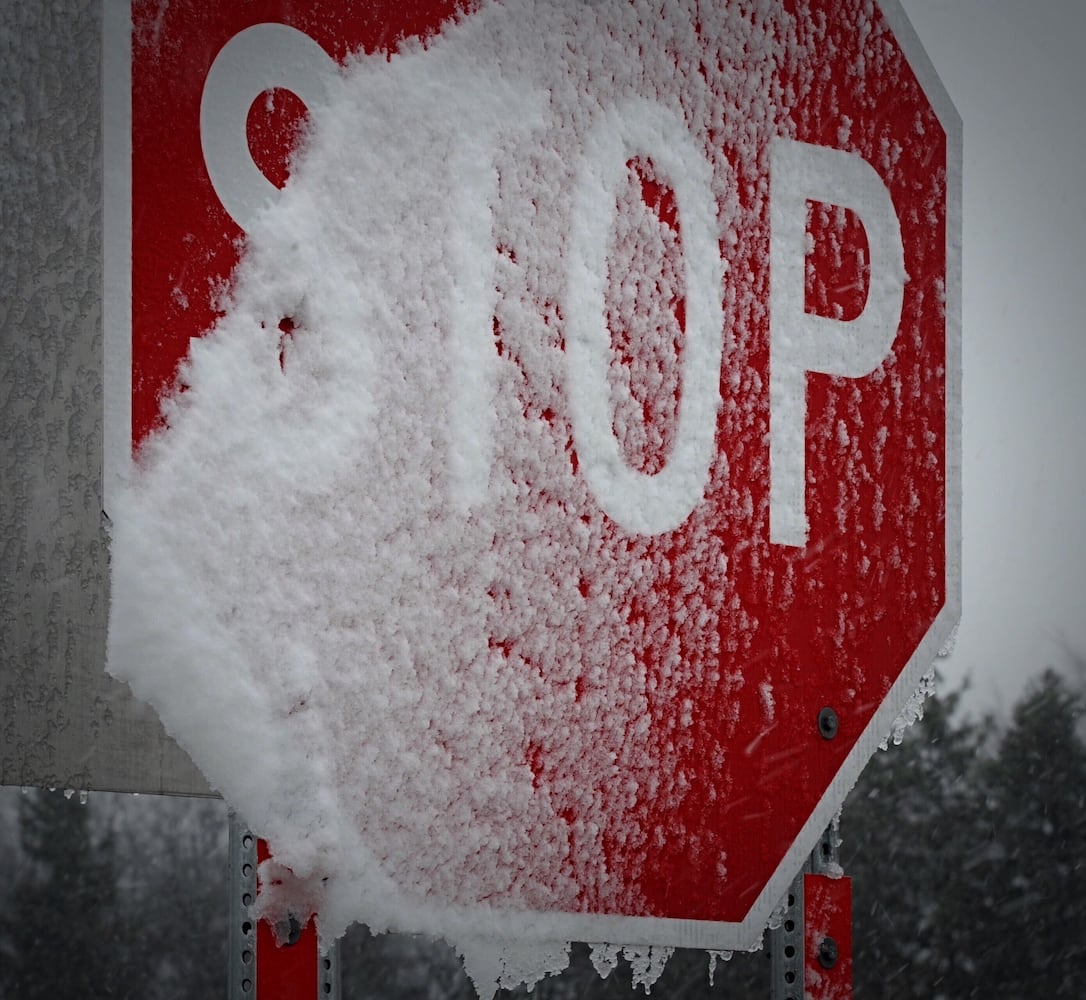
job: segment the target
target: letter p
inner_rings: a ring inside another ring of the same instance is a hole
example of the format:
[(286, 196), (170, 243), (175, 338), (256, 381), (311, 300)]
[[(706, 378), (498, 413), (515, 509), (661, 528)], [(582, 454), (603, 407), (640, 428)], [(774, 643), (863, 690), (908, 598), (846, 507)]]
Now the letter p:
[[(806, 373), (811, 372), (854, 378), (870, 374), (887, 357), (900, 323), (906, 274), (900, 224), (887, 187), (873, 167), (858, 155), (778, 137), (770, 148), (770, 542), (799, 547), (807, 543), (808, 526), (805, 503)], [(805, 313), (806, 218), (808, 200), (848, 208), (858, 216), (868, 236), (870, 273), (867, 301), (859, 317), (846, 321)]]

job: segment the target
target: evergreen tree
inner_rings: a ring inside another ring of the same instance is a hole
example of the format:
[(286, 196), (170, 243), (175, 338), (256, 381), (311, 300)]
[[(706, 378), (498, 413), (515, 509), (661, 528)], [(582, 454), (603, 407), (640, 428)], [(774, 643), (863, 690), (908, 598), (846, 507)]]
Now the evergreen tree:
[(1061, 676), (1050, 669), (1041, 675), (1014, 710), (1011, 725), (1002, 738), (997, 756), (982, 767), (987, 791), (984, 834), (988, 845), (978, 866), (982, 888), (975, 896), (971, 915), (983, 956), (984, 975), (992, 982), (991, 996), (1081, 997), (1086, 973), (1086, 745), (1079, 733), (1085, 705), (1082, 692), (1073, 692)]
[(854, 880), (853, 929), (854, 976), (857, 995), (874, 998), (965, 997), (972, 994), (972, 960), (962, 938), (971, 926), (967, 902), (970, 891), (967, 876), (969, 856), (974, 847), (980, 797), (973, 775), (984, 729), (970, 722), (954, 721), (962, 692), (932, 697), (926, 701), (924, 718), (907, 731), (901, 744), (873, 758), (847, 801), (842, 817), (842, 863)]
[(19, 820), (21, 859), (5, 913), (0, 917), (0, 932), (6, 953), (0, 980), (0, 995), (11, 1000), (74, 1000), (131, 996), (125, 977), (111, 953), (125, 936), (118, 926), (111, 838), (92, 839), (86, 806), (59, 793), (36, 792), (26, 795), (20, 803)]
[(142, 984), (141, 1000), (199, 1000), (224, 996), (227, 986), (229, 889), (227, 855), (227, 813), (223, 801), (197, 798), (110, 796), (109, 808), (118, 847), (118, 903), (130, 919), (131, 931), (124, 947), (123, 964)]

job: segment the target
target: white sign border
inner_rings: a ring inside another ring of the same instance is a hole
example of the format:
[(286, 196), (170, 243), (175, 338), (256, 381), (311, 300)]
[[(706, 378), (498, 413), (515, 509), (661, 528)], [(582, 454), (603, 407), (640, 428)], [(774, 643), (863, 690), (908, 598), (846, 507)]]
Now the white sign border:
[(118, 491), (131, 475), (132, 379), (132, 104), (131, 95), (132, 21), (130, 0), (104, 0), (102, 31), (103, 232), (103, 288), (102, 292), (103, 344), (103, 504), (106, 515), (111, 517)]
[[(768, 920), (857, 779), (953, 633), (961, 614), (961, 380), (962, 122), (899, 1), (876, 1), (942, 126), (947, 143), (946, 348), (946, 601), (939, 614), (746, 916), (739, 923), (668, 918), (562, 913), (500, 913), (503, 936), (551, 942), (559, 930), (561, 940), (738, 951), (758, 947)], [(131, 0), (103, 0), (103, 386), (104, 402), (103, 488), (105, 513), (110, 514), (119, 489), (131, 475), (132, 171), (131, 35)]]

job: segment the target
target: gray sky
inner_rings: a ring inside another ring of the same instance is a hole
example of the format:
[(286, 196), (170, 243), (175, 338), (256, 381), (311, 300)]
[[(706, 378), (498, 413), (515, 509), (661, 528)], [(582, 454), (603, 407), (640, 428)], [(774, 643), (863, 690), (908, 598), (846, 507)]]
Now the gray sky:
[(1081, 52), (1086, 6), (1078, 0), (901, 0), (964, 124), (963, 355), (964, 404), (963, 535), (963, 615), (957, 646), (942, 668), (951, 684), (967, 674), (973, 678), (975, 710), (1010, 708), (1029, 675), (1063, 660), (1063, 642), (1086, 654), (1086, 460), (1080, 438), (1086, 430), (1086, 198), (1082, 189), (1086, 174), (1086, 66)]

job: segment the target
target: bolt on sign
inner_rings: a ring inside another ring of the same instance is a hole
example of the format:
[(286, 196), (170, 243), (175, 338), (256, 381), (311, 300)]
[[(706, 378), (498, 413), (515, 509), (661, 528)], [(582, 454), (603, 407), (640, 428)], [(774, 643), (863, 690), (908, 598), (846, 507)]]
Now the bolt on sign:
[(115, 532), (111, 668), (153, 705), (207, 775), (296, 874), (323, 879), (310, 900), (333, 930), (360, 918), (447, 932), (441, 914), (490, 913), (505, 934), (662, 945), (748, 947), (955, 625), (959, 614), (960, 123), (896, 0), (412, 3), (201, 2), (111, 4), (107, 28), (115, 118), (108, 169), (119, 226), (110, 243), (110, 480)]

